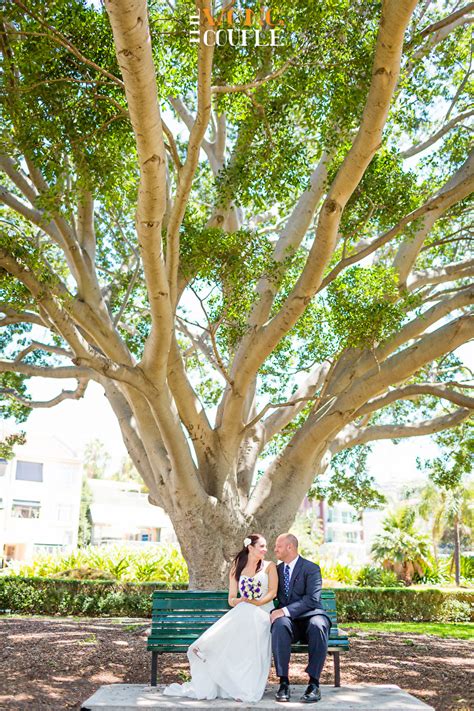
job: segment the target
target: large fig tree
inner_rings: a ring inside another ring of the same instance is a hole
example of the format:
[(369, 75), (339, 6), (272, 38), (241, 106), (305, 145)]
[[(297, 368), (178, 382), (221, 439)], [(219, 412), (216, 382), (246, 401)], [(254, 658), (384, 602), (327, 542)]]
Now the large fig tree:
[[(263, 531), (269, 539), (290, 526), (304, 495), (334, 457), (345, 457), (374, 441), (434, 433), (462, 423), (471, 413), (470, 375), (454, 351), (473, 335), (474, 325), (466, 310), (473, 300), (469, 198), (474, 182), (469, 143), (472, 3), (401, 0), (316, 0), (276, 0), (260, 25), (261, 45), (203, 42), (204, 33), (220, 20), (210, 0), (104, 0), (103, 5), (79, 0), (5, 0), (1, 25), (2, 74), (1, 219), (1, 392), (3, 413), (24, 420), (32, 409), (83, 396), (90, 380), (100, 383), (117, 417), (128, 453), (150, 490), (150, 499), (169, 513), (190, 570), (192, 587), (222, 586), (228, 559), (250, 530)], [(38, 376), (77, 383), (45, 403), (32, 400), (27, 382)], [(199, 16), (198, 42), (192, 42), (193, 15)], [(234, 12), (234, 30), (245, 15)], [(272, 47), (268, 19), (276, 26)], [(241, 12), (246, 3), (229, 3)]]

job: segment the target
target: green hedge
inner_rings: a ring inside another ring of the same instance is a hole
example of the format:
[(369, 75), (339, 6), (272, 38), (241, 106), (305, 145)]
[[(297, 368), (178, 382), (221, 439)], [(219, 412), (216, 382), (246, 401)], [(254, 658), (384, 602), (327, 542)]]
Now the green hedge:
[(16, 613), (58, 615), (113, 616), (148, 617), (151, 615), (151, 593), (157, 589), (187, 589), (187, 584), (181, 583), (171, 585), (164, 583), (118, 583), (114, 581), (56, 579), (36, 577), (0, 576), (0, 611)]
[[(144, 617), (151, 616), (151, 592), (157, 589), (187, 589), (186, 584), (135, 583), (117, 583), (113, 581), (98, 581), (0, 576), (0, 611), (29, 614)], [(336, 589), (338, 616), (341, 623), (355, 621), (399, 621), (414, 622), (465, 621), (474, 620), (474, 591), (446, 591), (434, 589), (345, 587)]]

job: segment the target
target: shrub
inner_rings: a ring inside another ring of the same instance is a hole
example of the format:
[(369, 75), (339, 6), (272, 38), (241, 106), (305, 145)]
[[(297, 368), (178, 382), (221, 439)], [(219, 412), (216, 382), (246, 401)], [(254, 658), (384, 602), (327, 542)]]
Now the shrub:
[(366, 565), (357, 572), (356, 579), (356, 585), (363, 587), (397, 587), (403, 584), (398, 577), (393, 571), (385, 570), (382, 568), (374, 566)]
[(323, 564), (321, 567), (322, 576), (324, 581), (336, 581), (341, 583), (350, 584), (354, 583), (355, 579), (356, 573), (350, 565), (346, 565), (339, 563), (332, 563), (328, 564)]
[(184, 584), (176, 583), (172, 586), (166, 583), (122, 584), (107, 580), (103, 581), (91, 580), (32, 578), (16, 576), (0, 576), (0, 611), (28, 614), (108, 616), (126, 616), (147, 617), (151, 616), (151, 595), (154, 589), (182, 589), (188, 586)]
[(114, 580), (122, 582), (171, 582), (186, 583), (188, 579), (187, 566), (179, 550), (168, 544), (158, 546), (146, 546), (138, 550), (124, 546), (92, 546), (78, 550), (66, 555), (40, 555), (32, 563), (14, 562), (6, 569), (6, 574), (23, 576), (48, 578), (52, 576), (64, 578)]
[(460, 563), (460, 570), (462, 578), (466, 580), (466, 581), (470, 581), (474, 580), (474, 555), (469, 556), (463, 555), (465, 556), (461, 556)]
[(336, 591), (338, 612), (341, 622), (362, 621), (372, 622), (381, 621), (420, 622), (438, 622), (443, 612), (443, 605), (448, 602), (458, 601), (468, 605), (470, 610), (470, 619), (474, 619), (474, 591), (447, 591), (435, 589), (416, 589), (403, 587), (389, 588), (372, 588), (341, 588)]
[(380, 587), (399, 587), (404, 585), (403, 583), (393, 571), (387, 570), (382, 570), (381, 574), (380, 583)]
[(470, 622), (473, 610), (473, 604), (461, 600), (453, 599), (448, 599), (442, 604), (439, 615), (438, 621), (443, 622)]
[(382, 569), (374, 566), (366, 565), (357, 572), (356, 579), (356, 585), (364, 587), (372, 587), (381, 585)]
[[(109, 616), (151, 617), (151, 593), (157, 589), (187, 589), (187, 584), (172, 583), (120, 583), (108, 581), (34, 578), (14, 576), (0, 576), (0, 610), (24, 614)], [(338, 616), (341, 623), (356, 621), (423, 621), (432, 622), (443, 621), (449, 617), (451, 621), (463, 621), (474, 618), (474, 591), (444, 591), (433, 589), (362, 587), (342, 587), (336, 589)]]

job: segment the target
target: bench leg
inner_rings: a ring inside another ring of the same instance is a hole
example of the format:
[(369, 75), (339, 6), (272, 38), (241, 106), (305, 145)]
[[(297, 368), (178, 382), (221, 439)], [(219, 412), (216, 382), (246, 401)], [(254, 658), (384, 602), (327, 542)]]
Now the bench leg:
[(157, 668), (158, 656), (158, 652), (152, 650), (151, 678), (151, 686), (156, 688), (157, 684)]
[(340, 653), (338, 652), (334, 652), (333, 654), (334, 666), (334, 685), (335, 687), (339, 687), (341, 686), (340, 679)]

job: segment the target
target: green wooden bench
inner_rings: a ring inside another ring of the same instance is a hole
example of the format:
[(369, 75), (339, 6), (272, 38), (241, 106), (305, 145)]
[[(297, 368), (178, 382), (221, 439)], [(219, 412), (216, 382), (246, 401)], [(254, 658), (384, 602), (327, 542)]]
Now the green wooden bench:
[[(211, 625), (230, 609), (227, 591), (166, 591), (160, 590), (153, 593), (152, 623), (151, 631), (147, 643), (147, 649), (152, 652), (151, 685), (157, 686), (157, 668), (158, 654), (186, 652), (189, 646)], [(332, 621), (327, 652), (333, 656), (335, 686), (340, 687), (340, 652), (349, 650), (348, 635), (338, 629), (337, 621), (335, 592), (331, 590), (323, 590), (321, 596), (322, 605)], [(292, 646), (292, 652), (308, 652), (308, 645), (296, 644)]]

